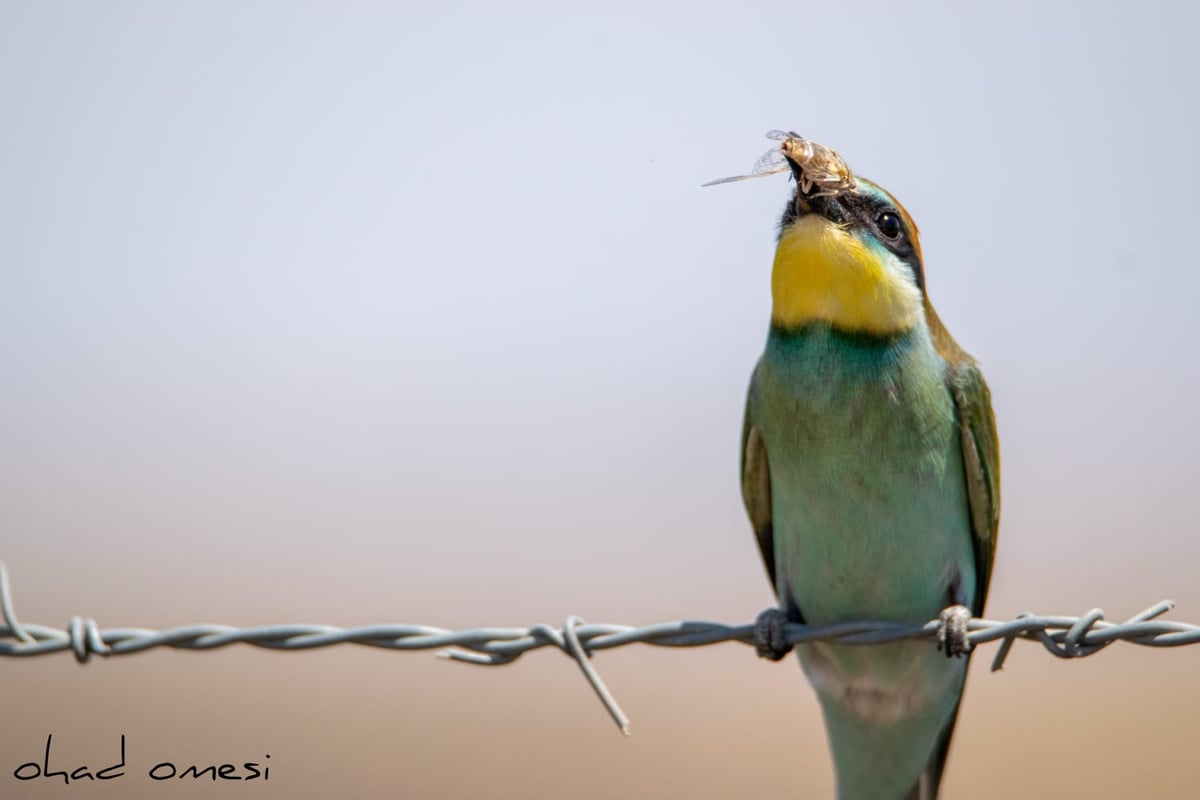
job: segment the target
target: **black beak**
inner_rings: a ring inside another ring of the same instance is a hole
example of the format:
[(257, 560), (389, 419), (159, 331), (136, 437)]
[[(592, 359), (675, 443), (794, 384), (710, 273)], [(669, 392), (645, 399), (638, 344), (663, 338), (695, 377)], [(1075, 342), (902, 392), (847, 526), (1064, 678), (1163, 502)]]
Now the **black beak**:
[[(795, 182), (795, 191), (792, 214), (797, 217), (810, 213), (816, 213), (838, 224), (844, 223), (848, 219), (847, 206), (843, 198), (844, 192), (834, 196), (823, 192), (819, 185), (811, 183), (805, 176), (803, 166), (789, 157), (787, 160)], [(809, 187), (808, 193), (802, 190), (807, 183)]]

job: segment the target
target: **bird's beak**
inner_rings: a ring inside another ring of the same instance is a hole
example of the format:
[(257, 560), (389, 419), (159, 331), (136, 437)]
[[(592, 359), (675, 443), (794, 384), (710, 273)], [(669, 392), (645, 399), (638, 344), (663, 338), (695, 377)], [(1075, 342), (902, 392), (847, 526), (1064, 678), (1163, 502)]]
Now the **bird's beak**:
[[(796, 216), (815, 213), (839, 224), (846, 222), (845, 208), (839, 198), (851, 190), (840, 192), (836, 195), (825, 194), (819, 185), (810, 182), (812, 176), (806, 175), (805, 166), (788, 157), (788, 162), (795, 180), (795, 194), (793, 200)], [(808, 191), (804, 191), (807, 185)]]
[(796, 216), (812, 213), (817, 213), (836, 223), (842, 223), (846, 217), (845, 196), (857, 191), (856, 181), (849, 167), (836, 151), (814, 142), (797, 137), (785, 140), (781, 148), (795, 179), (796, 187), (794, 202)]

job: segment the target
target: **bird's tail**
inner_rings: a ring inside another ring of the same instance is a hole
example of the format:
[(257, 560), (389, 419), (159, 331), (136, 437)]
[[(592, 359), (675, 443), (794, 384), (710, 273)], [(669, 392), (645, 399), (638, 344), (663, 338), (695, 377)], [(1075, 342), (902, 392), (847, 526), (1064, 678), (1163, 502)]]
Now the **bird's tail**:
[(936, 800), (948, 753), (958, 709), (956, 704), (949, 712), (932, 709), (891, 723), (865, 720), (837, 704), (821, 698), (837, 777), (839, 800)]
[(956, 705), (948, 723), (942, 732), (926, 766), (911, 790), (906, 796), (904, 800), (937, 800), (940, 783), (947, 759), (960, 705)]

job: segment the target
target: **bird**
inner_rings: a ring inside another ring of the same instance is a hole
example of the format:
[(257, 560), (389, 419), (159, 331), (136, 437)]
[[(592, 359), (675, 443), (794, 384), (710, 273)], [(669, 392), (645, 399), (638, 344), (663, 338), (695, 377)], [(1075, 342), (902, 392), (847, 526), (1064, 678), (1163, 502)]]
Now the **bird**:
[(996, 549), (1000, 508), (998, 439), (990, 392), (978, 364), (947, 332), (929, 299), (917, 225), (893, 194), (853, 173), (837, 151), (794, 133), (770, 133), (783, 143), (756, 164), (757, 175), (789, 169), (796, 185), (781, 217), (771, 277), (772, 309), (766, 343), (749, 382), (741, 441), (741, 493), (779, 606), (769, 615), (760, 654), (778, 660), (790, 649), (780, 631), (787, 622), (815, 625), (867, 619), (920, 624), (939, 617), (959, 634), (941, 654), (930, 642), (910, 640), (866, 646), (813, 641), (796, 645), (800, 663), (820, 702), (840, 800), (931, 800), (937, 796), (967, 674), (966, 619), (983, 614)]

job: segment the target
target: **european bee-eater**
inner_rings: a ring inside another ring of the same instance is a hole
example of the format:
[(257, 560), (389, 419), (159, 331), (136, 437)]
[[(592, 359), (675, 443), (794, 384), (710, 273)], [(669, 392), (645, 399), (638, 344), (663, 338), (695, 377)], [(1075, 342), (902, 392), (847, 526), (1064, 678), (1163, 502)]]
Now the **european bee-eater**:
[[(998, 443), (988, 387), (975, 361), (952, 340), (929, 301), (916, 225), (896, 199), (876, 184), (853, 175), (835, 151), (789, 133), (773, 159), (761, 160), (756, 172), (787, 162), (797, 187), (783, 214), (772, 274), (772, 314), (766, 344), (749, 386), (742, 440), (742, 493), (780, 609), (788, 621), (812, 624), (874, 619), (923, 624), (951, 605), (982, 615), (996, 545), (999, 511)], [(936, 797), (964, 685), (967, 658), (948, 658), (925, 640), (880, 645), (802, 644), (796, 650), (822, 706), (840, 800), (923, 800)]]

